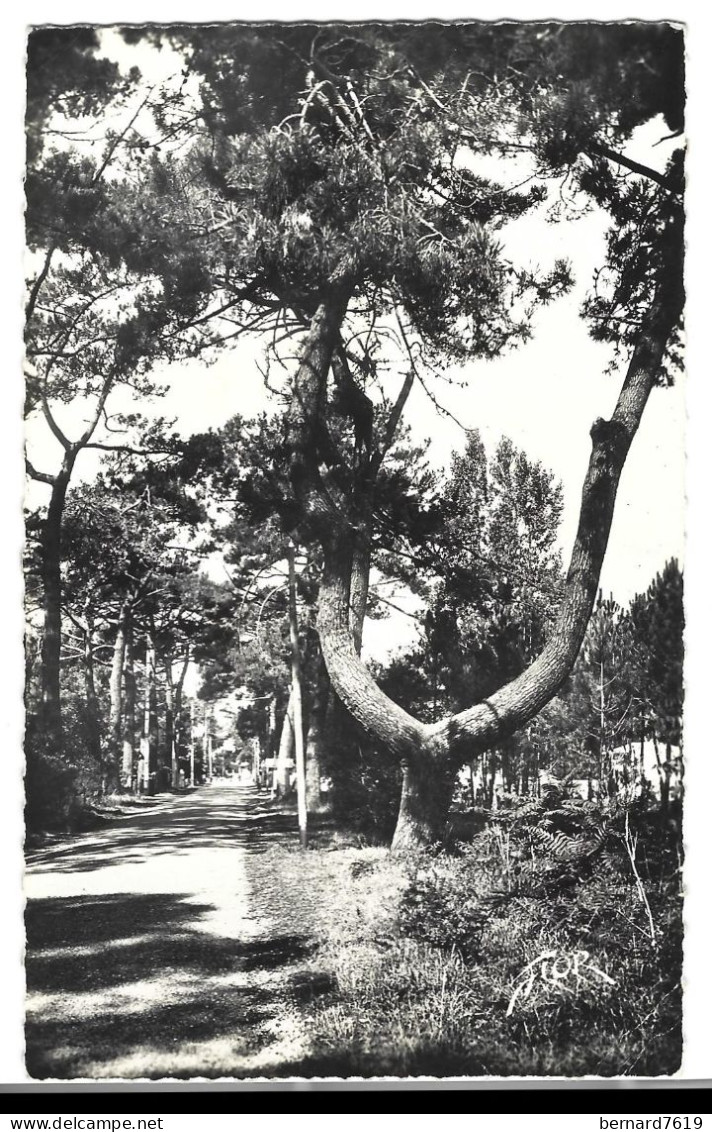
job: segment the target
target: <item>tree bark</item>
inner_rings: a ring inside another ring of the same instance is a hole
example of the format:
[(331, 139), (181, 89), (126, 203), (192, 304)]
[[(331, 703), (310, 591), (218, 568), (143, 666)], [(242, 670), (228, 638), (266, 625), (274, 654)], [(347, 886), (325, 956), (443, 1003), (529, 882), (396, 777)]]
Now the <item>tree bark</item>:
[(332, 495), (321, 474), (319, 466), (326, 439), (325, 418), (328, 374), (348, 304), (349, 290), (344, 284), (333, 287), (331, 295), (320, 303), (312, 319), (309, 332), (303, 345), (286, 420), (286, 443), (290, 456), (290, 479), (300, 506), (300, 516), (285, 515), (287, 521), (305, 518), (325, 531), (331, 523), (341, 522), (343, 500)]
[(155, 793), (163, 789), (162, 774), (162, 768), (159, 757), (159, 732), (157, 686), (156, 653), (153, 635), (151, 630), (151, 654), (150, 658), (151, 666), (149, 698), (148, 741), (149, 775), (151, 786), (151, 791)]
[(306, 766), (307, 806), (310, 813), (319, 812), (323, 809), (321, 791), (322, 763), (322, 753), (326, 730), (326, 717), (328, 706), (330, 685), (323, 660), (319, 658), (315, 689), (306, 741)]
[(368, 600), (370, 578), (372, 529), (373, 523), (372, 511), (369, 506), (368, 514), (363, 519), (354, 541), (351, 572), (350, 621), (356, 655), (361, 657), (364, 625)]
[(432, 758), (409, 759), (403, 766), (403, 779), (398, 819), (391, 846), (393, 853), (408, 854), (428, 844), (442, 839), (450, 808), (455, 784), (456, 770)]
[(210, 705), (206, 702), (204, 706), (204, 720), (203, 737), (205, 781), (211, 784), (213, 775), (212, 754), (211, 712)]

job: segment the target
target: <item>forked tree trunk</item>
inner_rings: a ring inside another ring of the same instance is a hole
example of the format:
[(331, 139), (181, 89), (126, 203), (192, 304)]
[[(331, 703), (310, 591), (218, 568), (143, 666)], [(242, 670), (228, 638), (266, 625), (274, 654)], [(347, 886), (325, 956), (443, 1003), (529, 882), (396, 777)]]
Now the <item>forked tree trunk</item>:
[[(370, 735), (400, 757), (408, 773), (392, 848), (405, 851), (440, 838), (456, 768), (472, 757), (473, 751), (484, 751), (506, 739), (535, 716), (560, 688), (574, 664), (592, 612), (611, 525), (617, 488), (624, 463), (651, 391), (669, 336), (680, 312), (655, 304), (632, 358), (611, 420), (597, 420), (591, 429), (592, 451), (583, 487), (578, 529), (558, 616), (544, 651), (521, 675), (481, 703), (453, 717), (431, 725), (421, 723), (387, 698), (357, 656), (349, 624), (350, 560), (338, 531), (324, 534), (325, 563), (319, 614), (320, 641), (332, 684), (344, 705)], [(432, 800), (424, 795), (441, 782)]]
[(656, 295), (635, 349), (611, 420), (598, 419), (591, 428), (592, 450), (583, 488), (578, 528), (558, 616), (549, 639), (541, 654), (522, 674), (481, 703), (453, 717), (427, 725), (408, 714), (383, 693), (361, 661), (354, 644), (351, 608), (353, 552), (349, 547), (362, 515), (350, 513), (333, 501), (319, 467), (320, 440), (323, 434), (328, 372), (348, 300), (347, 289), (334, 287), (332, 295), (319, 305), (303, 347), (287, 420), (287, 441), (293, 454), (289, 473), (304, 516), (318, 526), (325, 554), (318, 623), (322, 651), (333, 688), (344, 705), (369, 735), (398, 757), (407, 771), (393, 849), (409, 850), (440, 838), (457, 769), (478, 753), (497, 745), (532, 719), (559, 690), (574, 665), (592, 612), (611, 525), (619, 479), (671, 335), (681, 312), (682, 294)]

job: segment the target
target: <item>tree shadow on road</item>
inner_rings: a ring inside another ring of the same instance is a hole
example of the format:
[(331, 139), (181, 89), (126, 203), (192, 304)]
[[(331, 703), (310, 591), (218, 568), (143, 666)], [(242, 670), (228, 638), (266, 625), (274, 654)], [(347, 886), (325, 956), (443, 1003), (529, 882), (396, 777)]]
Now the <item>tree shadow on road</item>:
[(306, 937), (295, 934), (247, 941), (210, 934), (195, 925), (213, 906), (193, 904), (185, 896), (120, 894), (29, 901), (26, 917), (28, 938), (27, 967), (28, 993), (27, 1068), (35, 1078), (205, 1076), (232, 1076), (240, 1059), (275, 1042), (283, 1004), (264, 975), (308, 956), (315, 945)]
[(27, 854), (28, 868), (35, 874), (55, 872), (90, 872), (106, 866), (143, 863), (148, 856), (227, 847), (244, 848), (256, 853), (265, 852), (275, 843), (283, 844), (292, 841), (296, 850), (299, 844), (296, 818), (290, 814), (270, 812), (258, 797), (249, 795), (239, 805), (231, 805), (219, 796), (213, 801), (204, 797), (194, 804), (187, 798), (184, 806), (157, 816), (138, 813), (97, 830)]

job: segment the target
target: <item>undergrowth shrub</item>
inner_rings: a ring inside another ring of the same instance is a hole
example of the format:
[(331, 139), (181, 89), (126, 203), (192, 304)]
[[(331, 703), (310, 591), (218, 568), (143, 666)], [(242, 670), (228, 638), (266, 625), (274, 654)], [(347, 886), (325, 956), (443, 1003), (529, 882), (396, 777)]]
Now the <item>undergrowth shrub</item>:
[(77, 768), (75, 764), (51, 750), (38, 729), (32, 717), (28, 717), (25, 741), (26, 768), (25, 773), (25, 816), (27, 831), (32, 834), (42, 831), (67, 829), (71, 824), (79, 806), (77, 787)]
[[(646, 906), (625, 844), (626, 812), (615, 808), (600, 809), (553, 793), (541, 802), (532, 800), (512, 806), (455, 855), (432, 851), (406, 864), (381, 849), (344, 849), (308, 857), (314, 871), (309, 881), (320, 943), (293, 989), (294, 1000), (304, 1012), (312, 1053), (298, 1067), (298, 1075), (337, 1076), (615, 1076), (652, 1076), (676, 1072), (681, 1057), (681, 918), (679, 821), (637, 809), (627, 811), (628, 826), (636, 842), (634, 859)], [(277, 906), (285, 905), (285, 872), (260, 858), (275, 880)], [(288, 859), (303, 881), (303, 860), (293, 853)], [(290, 924), (304, 901), (303, 893), (289, 912)]]

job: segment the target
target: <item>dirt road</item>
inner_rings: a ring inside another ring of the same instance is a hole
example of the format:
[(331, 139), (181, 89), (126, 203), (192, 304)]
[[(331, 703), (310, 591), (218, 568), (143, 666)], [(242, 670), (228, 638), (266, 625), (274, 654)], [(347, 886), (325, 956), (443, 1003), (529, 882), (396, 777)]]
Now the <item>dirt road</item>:
[(296, 974), (315, 946), (307, 923), (283, 923), (277, 901), (261, 898), (265, 870), (251, 866), (269, 845), (292, 837), (293, 820), (271, 814), (252, 788), (218, 785), (166, 800), (100, 830), (64, 840), (30, 855), (25, 881), (28, 939), (27, 967), (28, 981), (27, 1066), (32, 1076), (44, 1078), (119, 1078), (271, 1076), (308, 1054), (308, 1041), (290, 992)]

